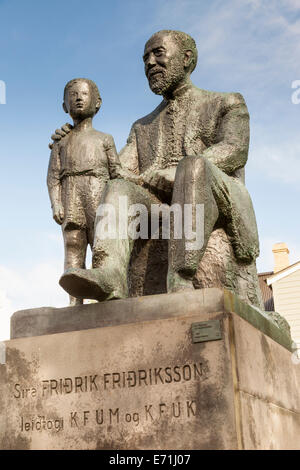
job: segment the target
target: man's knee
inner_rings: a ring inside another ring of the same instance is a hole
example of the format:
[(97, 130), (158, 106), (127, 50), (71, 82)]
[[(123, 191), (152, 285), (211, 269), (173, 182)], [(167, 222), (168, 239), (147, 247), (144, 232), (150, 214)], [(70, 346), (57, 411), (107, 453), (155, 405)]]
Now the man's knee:
[(210, 165), (207, 159), (201, 155), (199, 156), (186, 156), (181, 159), (178, 165), (177, 171), (177, 175), (183, 172), (191, 178), (191, 182), (206, 175), (210, 170)]

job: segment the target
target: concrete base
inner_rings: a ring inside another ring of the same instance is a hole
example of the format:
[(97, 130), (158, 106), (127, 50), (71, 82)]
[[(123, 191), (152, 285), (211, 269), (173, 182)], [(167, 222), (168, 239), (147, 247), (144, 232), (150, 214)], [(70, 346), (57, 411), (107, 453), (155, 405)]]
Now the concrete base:
[[(300, 365), (294, 364), (287, 332), (281, 330), (273, 319), (245, 304), (229, 292), (216, 289), (205, 289), (196, 292), (168, 294), (53, 310), (43, 317), (43, 309), (38, 309), (34, 323), (33, 311), (13, 314), (12, 335), (21, 337), (6, 342), (1, 354), (0, 375), (0, 449), (300, 449)], [(220, 320), (221, 338), (197, 342), (193, 333), (195, 323)], [(59, 313), (61, 313), (61, 329), (66, 332), (59, 333)], [(29, 322), (33, 327), (34, 338), (30, 336)], [(77, 329), (84, 324), (90, 329)]]

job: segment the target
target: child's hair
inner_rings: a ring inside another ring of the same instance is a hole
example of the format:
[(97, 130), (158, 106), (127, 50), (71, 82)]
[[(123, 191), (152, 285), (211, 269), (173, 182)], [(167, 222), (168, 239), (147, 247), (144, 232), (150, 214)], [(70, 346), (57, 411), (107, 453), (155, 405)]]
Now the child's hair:
[(64, 89), (64, 101), (65, 103), (67, 91), (75, 84), (75, 83), (83, 81), (87, 83), (90, 88), (93, 94), (95, 101), (99, 101), (100, 105), (98, 109), (97, 107), (96, 113), (98, 112), (101, 106), (102, 102), (102, 101), (99, 90), (96, 84), (92, 80), (85, 78), (76, 78), (71, 80), (66, 84), (66, 85)]

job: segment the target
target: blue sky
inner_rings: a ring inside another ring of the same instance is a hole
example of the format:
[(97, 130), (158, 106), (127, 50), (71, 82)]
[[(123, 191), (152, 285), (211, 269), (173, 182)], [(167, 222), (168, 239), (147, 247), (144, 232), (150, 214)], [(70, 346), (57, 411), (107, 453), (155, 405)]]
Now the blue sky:
[(300, 226), (298, 205), (300, 197), (300, 106), (292, 103), (292, 82), (300, 79), (300, 0), (163, 0), (92, 0), (80, 1), (0, 0), (1, 79), (6, 83), (6, 104), (0, 104), (0, 155), (1, 159), (0, 186), (1, 222), (0, 273), (0, 339), (9, 338), (9, 316), (18, 309), (48, 305), (61, 306), (67, 304), (67, 297), (57, 283), (63, 268), (63, 247), (60, 229), (52, 219), (46, 184), (46, 178), (49, 156), (48, 141), (55, 128), (70, 120), (61, 107), (63, 89), (67, 80), (82, 76), (90, 78), (98, 84), (104, 103), (94, 122), (95, 128), (113, 134), (118, 150), (124, 145), (132, 123), (155, 108), (161, 99), (151, 93), (144, 75), (142, 57), (145, 41), (159, 29), (179, 29), (191, 34), (196, 40), (199, 53), (198, 66), (192, 76), (193, 82), (201, 88), (220, 91), (240, 91), (246, 99), (251, 119), (251, 140), (246, 175), (246, 183), (252, 197), (256, 213), (261, 244), (261, 255), (258, 261), (259, 271), (273, 270), (272, 243), (285, 240), (290, 249), (290, 262), (300, 260)]

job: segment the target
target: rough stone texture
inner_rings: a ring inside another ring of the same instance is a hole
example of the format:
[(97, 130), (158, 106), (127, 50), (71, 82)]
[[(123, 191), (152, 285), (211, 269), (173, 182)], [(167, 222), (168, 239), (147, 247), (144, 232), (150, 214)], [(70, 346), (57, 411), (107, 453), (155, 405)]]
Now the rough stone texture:
[(204, 289), (197, 291), (159, 295), (89, 304), (73, 307), (59, 308), (47, 307), (23, 310), (14, 313), (11, 319), (11, 339), (16, 338), (58, 333), (101, 327), (161, 319), (189, 314), (223, 312), (224, 294), (221, 289)]
[[(102, 102), (97, 85), (92, 81), (81, 77), (68, 82), (65, 88), (63, 106), (65, 111), (72, 117), (74, 126), (67, 125), (61, 130), (59, 136), (54, 135), (55, 143), (50, 146), (51, 152), (48, 170), (47, 181), (48, 188), (54, 220), (62, 227), (65, 256), (64, 268), (85, 268), (87, 244), (93, 247), (95, 218), (102, 194), (109, 179), (126, 177), (130, 180), (136, 181), (137, 177), (122, 169), (112, 136), (95, 130), (92, 126), (92, 119), (99, 110)], [(81, 304), (82, 300), (70, 297), (70, 305)]]
[[(232, 293), (215, 289), (206, 289), (194, 292), (153, 296), (60, 309), (76, 313), (76, 309), (85, 309), (87, 315), (104, 305), (102, 328), (10, 340), (6, 342), (6, 364), (0, 364), (0, 449), (276, 449), (300, 449), (300, 400), (298, 392), (300, 381), (300, 366), (292, 363), (292, 353), (252, 325), (256, 323), (271, 334), (277, 326), (262, 313), (239, 300)], [(222, 339), (192, 344), (191, 327), (194, 322), (221, 319)]]
[(238, 377), (236, 387), (240, 404), (241, 435), (243, 448), (248, 449), (300, 449), (300, 397), (299, 393), (300, 377), (300, 363), (293, 364), (291, 353), (249, 324), (245, 329), (245, 322), (234, 314), (232, 318), (234, 329), (234, 345), (236, 361), (237, 377)]
[[(248, 156), (249, 138), (249, 114), (243, 97), (238, 93), (223, 93), (204, 90), (194, 86), (189, 78), (197, 63), (197, 51), (195, 41), (188, 35), (179, 31), (164, 30), (154, 34), (146, 43), (143, 56), (145, 72), (151, 90), (164, 98), (152, 112), (133, 123), (127, 143), (119, 154), (122, 169), (130, 172), (131, 177), (119, 178), (120, 172), (110, 178), (101, 197), (101, 204), (108, 204), (116, 218), (116, 229), (128, 225), (127, 213), (134, 204), (142, 204), (146, 210), (141, 220), (139, 212), (130, 212), (130, 224), (143, 232), (145, 239), (150, 233), (145, 234), (153, 204), (164, 204), (184, 210), (185, 222), (189, 206), (192, 210), (189, 218), (195, 232), (197, 243), (192, 243), (185, 229), (180, 237), (175, 236), (183, 225), (176, 217), (169, 238), (168, 254), (163, 243), (134, 244), (132, 238), (124, 236), (109, 238), (103, 237), (103, 216), (97, 216), (95, 222), (92, 269), (84, 269), (78, 265), (67, 270), (60, 279), (60, 284), (70, 295), (80, 299), (94, 299), (100, 301), (124, 298), (129, 296), (180, 291), (184, 288), (225, 287), (242, 296), (245, 301), (262, 308), (255, 264), (259, 251), (259, 246), (256, 220), (250, 196), (244, 184), (245, 168)], [(65, 140), (59, 134), (55, 139)], [(127, 201), (120, 205), (120, 199)], [(204, 216), (199, 213), (204, 209)]]
[[(257, 272), (255, 263), (249, 264), (242, 263), (235, 258), (232, 247), (227, 235), (223, 229), (216, 229), (212, 234), (210, 238), (204, 255), (198, 266), (198, 269), (193, 281), (195, 289), (212, 288), (224, 288), (232, 291), (247, 303), (251, 304), (263, 309), (263, 305), (258, 280)], [(168, 267), (168, 246), (166, 240), (150, 240), (148, 241), (138, 240), (135, 245), (131, 259), (128, 279), (129, 287), (129, 292), (131, 297), (144, 295), (166, 293), (167, 289), (166, 283)]]
[[(7, 341), (7, 364), (1, 366), (1, 385), (2, 409), (8, 410), (2, 417), (0, 432), (0, 449), (139, 449), (236, 448), (230, 357), (228, 337), (228, 318), (223, 319), (224, 340), (193, 344), (191, 340), (191, 324), (198, 321), (223, 318), (223, 314), (198, 314), (147, 322), (32, 338)], [(63, 430), (24, 430), (25, 423), (39, 423), (39, 416), (45, 416), (46, 423), (52, 422), (52, 427), (63, 422)], [(60, 394), (60, 379), (79, 383), (83, 377), (82, 391)], [(147, 374), (146, 382), (142, 380), (134, 386), (133, 379), (123, 387), (123, 372), (133, 377), (134, 373)], [(19, 399), (20, 388), (37, 389), (35, 397)], [(118, 372), (121, 376), (121, 389), (112, 383)], [(52, 397), (49, 391), (52, 384), (58, 385), (58, 395), (53, 388)], [(97, 375), (94, 384), (90, 392), (90, 377)], [(88, 391), (85, 393), (85, 376), (88, 381)], [(160, 370), (155, 380), (155, 369)], [(108, 383), (105, 391), (105, 376)], [(43, 379), (45, 389), (43, 398)], [(195, 365), (199, 372), (195, 374)]]
[(59, 308), (47, 307), (23, 310), (14, 313), (11, 319), (11, 339), (16, 338), (75, 331), (99, 327), (146, 321), (199, 313), (203, 314), (215, 312), (235, 312), (263, 332), (290, 350), (291, 346), (290, 330), (278, 327), (278, 319), (256, 308), (246, 304), (230, 291), (216, 288), (207, 288), (170, 294), (156, 295), (96, 303), (73, 307)]

